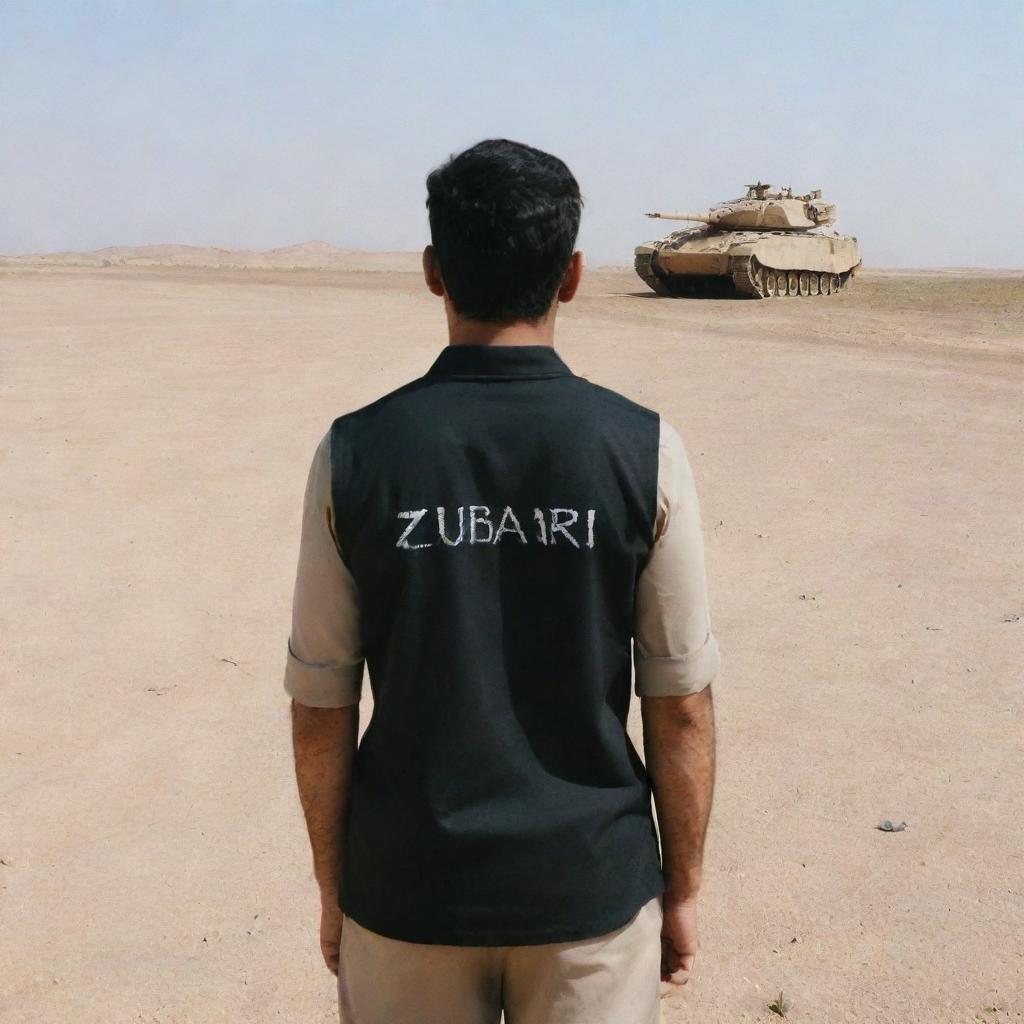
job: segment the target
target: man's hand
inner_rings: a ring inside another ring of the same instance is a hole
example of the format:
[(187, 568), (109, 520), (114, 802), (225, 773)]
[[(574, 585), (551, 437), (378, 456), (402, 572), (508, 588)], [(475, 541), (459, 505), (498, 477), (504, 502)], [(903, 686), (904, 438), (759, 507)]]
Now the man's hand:
[(321, 895), (320, 947), (328, 969), (337, 975), (343, 916), (338, 899), (342, 865), (341, 860), (350, 802), (350, 781), (357, 744), (359, 708), (357, 704), (336, 708), (314, 708), (292, 701), (293, 742), (297, 782), (311, 846), (315, 876)]
[(646, 759), (657, 811), (666, 886), (662, 898), (662, 980), (683, 986), (689, 978), (697, 949), (697, 896), (701, 884), (703, 849), (712, 798), (714, 779), (714, 720), (710, 685), (698, 692), (684, 696), (644, 697), (641, 703)]
[(663, 898), (663, 922), (661, 935), (662, 951), (661, 980), (676, 985), (685, 985), (689, 979), (698, 947), (697, 930), (697, 908), (696, 899), (682, 901), (673, 899), (666, 894)]
[(328, 968), (334, 975), (338, 975), (340, 942), (344, 919), (343, 912), (338, 904), (337, 895), (333, 893), (323, 893), (321, 901), (320, 944), (322, 954)]

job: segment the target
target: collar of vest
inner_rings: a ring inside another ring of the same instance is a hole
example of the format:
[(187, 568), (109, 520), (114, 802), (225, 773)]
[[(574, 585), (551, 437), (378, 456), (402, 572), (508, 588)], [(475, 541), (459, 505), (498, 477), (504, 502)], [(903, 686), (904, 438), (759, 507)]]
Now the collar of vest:
[(427, 372), (427, 377), (454, 377), (464, 379), (474, 379), (531, 378), (536, 379), (572, 376), (572, 372), (552, 347), (541, 345), (532, 346), (459, 344), (449, 345), (443, 349)]

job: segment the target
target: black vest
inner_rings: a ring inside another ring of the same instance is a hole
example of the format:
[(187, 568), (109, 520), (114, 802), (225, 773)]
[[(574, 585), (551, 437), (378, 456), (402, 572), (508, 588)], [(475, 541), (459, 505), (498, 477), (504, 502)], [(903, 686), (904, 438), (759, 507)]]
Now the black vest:
[(624, 728), (631, 696), (631, 629), (636, 581), (653, 544), (660, 424), (657, 414), (573, 374), (553, 350), (542, 346), (446, 347), (424, 377), (331, 424), (332, 490), (339, 546), (358, 587), (362, 639), (374, 701), (373, 715), (356, 754), (340, 899), (343, 910), (366, 928), (405, 941), (464, 945), (519, 945), (579, 940), (618, 929), (664, 887), (645, 769)]

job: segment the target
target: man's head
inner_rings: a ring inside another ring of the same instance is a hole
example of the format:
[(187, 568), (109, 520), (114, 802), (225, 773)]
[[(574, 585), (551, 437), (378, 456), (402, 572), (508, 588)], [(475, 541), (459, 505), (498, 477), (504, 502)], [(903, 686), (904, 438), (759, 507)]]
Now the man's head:
[(425, 254), (426, 277), (433, 291), (445, 295), (458, 319), (497, 323), (540, 320), (546, 316), (557, 298), (570, 299), (578, 283), (581, 260), (573, 255), (582, 206), (578, 183), (565, 163), (551, 154), (506, 139), (486, 140), (451, 158), (427, 177), (428, 206), (432, 245)]

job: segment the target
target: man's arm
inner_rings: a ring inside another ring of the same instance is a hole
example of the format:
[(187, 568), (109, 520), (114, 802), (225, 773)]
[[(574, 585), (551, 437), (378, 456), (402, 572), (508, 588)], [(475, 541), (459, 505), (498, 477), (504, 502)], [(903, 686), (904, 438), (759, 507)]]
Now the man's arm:
[(325, 961), (333, 973), (337, 974), (339, 947), (343, 918), (338, 899), (342, 864), (341, 858), (349, 809), (351, 773), (358, 739), (359, 705), (355, 704), (339, 708), (312, 708), (292, 700), (292, 734), (297, 784), (311, 845), (315, 877), (320, 889), (321, 903), (320, 945)]
[(697, 946), (696, 908), (701, 879), (703, 851), (714, 787), (715, 749), (712, 694), (710, 685), (698, 692), (684, 696), (648, 697), (641, 700), (646, 765), (652, 785), (659, 826), (666, 888), (663, 898), (663, 979), (678, 984), (685, 984), (692, 968)]
[(283, 688), (290, 695), (296, 777), (313, 855), (314, 873), (321, 892), (320, 948), (329, 968), (336, 974), (343, 916), (339, 903), (342, 851), (349, 810), (352, 773), (357, 744), (363, 662), (360, 644), (357, 586), (343, 561), (335, 530), (331, 488), (329, 431), (318, 447), (310, 469), (304, 500), (302, 527)]
[(635, 690), (641, 701), (647, 769), (652, 784), (660, 834), (666, 887), (663, 898), (662, 979), (683, 985), (688, 978), (697, 948), (696, 901), (701, 879), (701, 863), (714, 782), (714, 726), (710, 684), (721, 666), (718, 646), (711, 629), (700, 515), (694, 479), (681, 439), (670, 425), (662, 420), (659, 453), (657, 513), (653, 548), (637, 583), (634, 626)]

